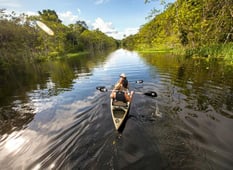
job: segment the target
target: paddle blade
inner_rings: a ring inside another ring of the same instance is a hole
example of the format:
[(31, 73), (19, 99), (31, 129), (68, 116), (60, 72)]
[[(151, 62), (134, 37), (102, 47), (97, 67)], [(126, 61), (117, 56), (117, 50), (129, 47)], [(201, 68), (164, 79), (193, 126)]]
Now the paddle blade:
[(107, 90), (105, 86), (97, 86), (96, 89), (102, 92), (107, 92), (108, 90), (108, 88)]
[(107, 92), (109, 90), (105, 88), (103, 88), (99, 90), (102, 92)]
[(54, 33), (47, 25), (40, 21), (36, 21), (36, 24), (45, 32), (49, 35), (53, 36), (54, 34)]
[(96, 89), (98, 90), (105, 89), (105, 86), (97, 86)]
[(149, 96), (153, 97), (157, 97), (157, 93), (153, 91), (150, 91), (145, 93), (143, 94)]
[(135, 81), (136, 83), (140, 84), (144, 82), (143, 80), (139, 80)]

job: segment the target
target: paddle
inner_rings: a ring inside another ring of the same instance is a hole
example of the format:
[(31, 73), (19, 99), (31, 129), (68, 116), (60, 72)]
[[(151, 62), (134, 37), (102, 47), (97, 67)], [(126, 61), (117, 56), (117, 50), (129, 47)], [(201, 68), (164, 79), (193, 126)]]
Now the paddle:
[(97, 86), (96, 89), (102, 91), (100, 90), (105, 89), (105, 86)]
[[(141, 92), (135, 92), (133, 93), (139, 94), (143, 94), (147, 96), (153, 97), (157, 97), (157, 93), (153, 91), (149, 91), (145, 93)], [(113, 91), (118, 91), (116, 90), (109, 90), (104, 86), (97, 86), (96, 89), (102, 92)]]
[(149, 96), (153, 97), (157, 97), (157, 93), (153, 91), (149, 91), (143, 94)]
[[(135, 81), (131, 81), (129, 82), (134, 82), (140, 84), (144, 82), (143, 80), (137, 80)], [(104, 89), (105, 89), (105, 86), (97, 86), (96, 88), (97, 90)], [(107, 90), (107, 89), (106, 88), (106, 90)]]
[(140, 84), (144, 82), (143, 80), (137, 80), (134, 82)]

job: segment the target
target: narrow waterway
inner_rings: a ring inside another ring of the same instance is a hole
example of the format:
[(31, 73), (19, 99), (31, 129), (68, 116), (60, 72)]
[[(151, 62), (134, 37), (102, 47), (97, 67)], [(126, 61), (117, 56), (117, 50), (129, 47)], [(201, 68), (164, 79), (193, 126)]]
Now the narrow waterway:
[[(1, 169), (94, 169), (154, 169), (224, 169), (229, 170), (233, 168), (233, 136), (231, 131), (233, 127), (233, 70), (231, 66), (226, 66), (224, 62), (215, 60), (211, 61), (203, 59), (188, 59), (170, 54), (141, 54), (121, 49), (108, 54), (100, 54), (96, 56), (81, 56), (59, 61), (52, 61), (35, 65), (31, 64), (24, 68), (24, 74), (13, 73), (10, 80), (0, 85), (0, 158)], [(135, 94), (128, 117), (121, 133), (115, 131), (111, 116), (109, 104), (109, 92), (101, 92), (96, 90), (96, 86), (105, 86), (110, 90), (122, 72), (126, 74), (130, 83), (130, 89), (137, 92), (157, 91), (158, 97), (154, 98), (140, 94)], [(142, 84), (135, 83), (136, 80), (145, 80)]]

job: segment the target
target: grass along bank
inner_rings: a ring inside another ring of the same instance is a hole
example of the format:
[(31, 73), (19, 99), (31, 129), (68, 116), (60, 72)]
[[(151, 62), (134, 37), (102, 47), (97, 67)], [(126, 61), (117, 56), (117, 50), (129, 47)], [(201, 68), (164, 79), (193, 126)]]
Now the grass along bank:
[(220, 58), (226, 61), (227, 63), (232, 64), (233, 64), (233, 43), (229, 43), (225, 44), (215, 44), (213, 45), (196, 48), (169, 48), (165, 49), (165, 48), (160, 49), (158, 48), (155, 49), (151, 48), (145, 48), (142, 50), (135, 50), (138, 51), (140, 53), (172, 53), (178, 55), (184, 55), (185, 57), (200, 58), (210, 58), (208, 59), (215, 58)]
[(233, 43), (230, 43), (226, 44), (217, 44), (209, 46), (202, 47), (193, 49), (189, 49), (185, 50), (185, 56), (188, 57), (197, 57), (214, 58), (222, 58), (228, 62), (232, 64), (233, 64)]

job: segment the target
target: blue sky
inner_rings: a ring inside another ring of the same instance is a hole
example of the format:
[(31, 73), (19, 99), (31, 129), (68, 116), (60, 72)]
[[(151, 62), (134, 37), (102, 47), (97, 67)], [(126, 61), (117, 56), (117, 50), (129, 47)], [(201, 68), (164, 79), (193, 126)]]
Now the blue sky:
[[(144, 0), (36, 0), (38, 1), (30, 0), (0, 0), (0, 9), (3, 8), (7, 9), (8, 12), (14, 11), (18, 13), (37, 14), (38, 11), (42, 11), (44, 9), (48, 9), (55, 10), (59, 17), (65, 25), (69, 24), (74, 23), (79, 20), (85, 21), (89, 27), (89, 29), (99, 29), (103, 32), (117, 39), (122, 39), (124, 34), (127, 36), (131, 34), (135, 34), (142, 25), (148, 22), (146, 18), (149, 14), (152, 8), (162, 9), (162, 7), (159, 0), (146, 4), (145, 5)], [(170, 2), (174, 2), (176, 0), (167, 0)]]

